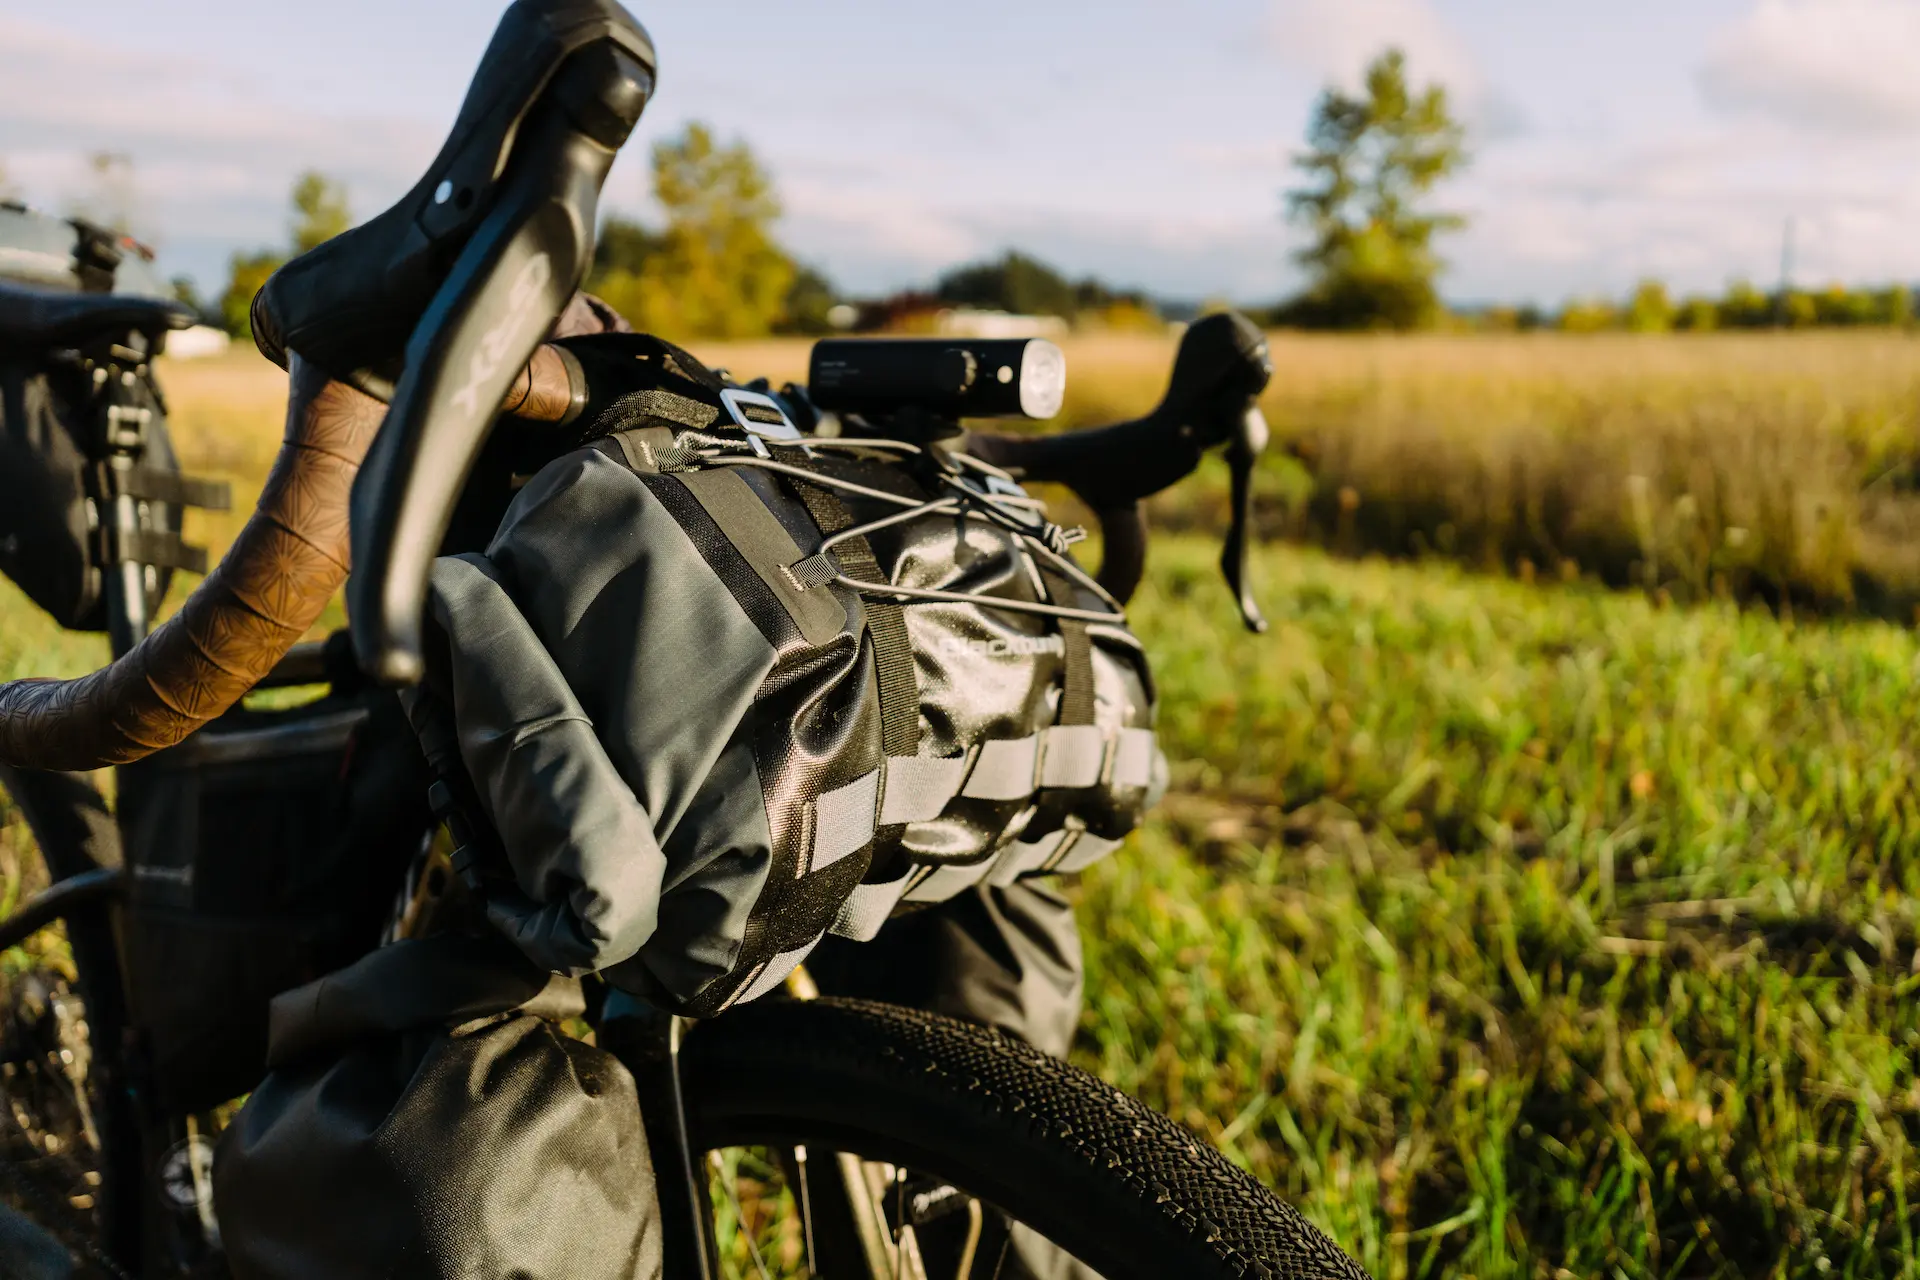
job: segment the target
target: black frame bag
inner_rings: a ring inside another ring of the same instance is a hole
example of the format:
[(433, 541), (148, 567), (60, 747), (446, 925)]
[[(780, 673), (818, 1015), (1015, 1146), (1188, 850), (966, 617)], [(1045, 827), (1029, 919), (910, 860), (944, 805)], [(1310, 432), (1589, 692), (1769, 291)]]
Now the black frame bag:
[(372, 690), (333, 694), (294, 709), (261, 711), (236, 708), (175, 748), (121, 770), (121, 824), (131, 874), (122, 919), (130, 1011), (145, 1033), (155, 1082), (168, 1107), (185, 1112), (211, 1106), (252, 1089), (266, 1070), (269, 1004), (275, 996), (357, 960), (377, 945), (406, 868), (431, 832), (424, 759), (392, 693)]

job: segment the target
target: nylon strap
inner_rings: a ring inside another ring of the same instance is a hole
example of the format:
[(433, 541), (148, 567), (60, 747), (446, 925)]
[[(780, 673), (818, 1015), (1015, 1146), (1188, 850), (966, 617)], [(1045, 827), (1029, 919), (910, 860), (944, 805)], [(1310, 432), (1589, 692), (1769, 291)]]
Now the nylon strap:
[[(1063, 688), (1057, 723), (1061, 725), (1089, 725), (1095, 722), (1095, 704), (1091, 641), (1087, 622), (1076, 619), (1060, 619), (1059, 626), (1063, 647)], [(1042, 566), (1040, 571), (1052, 603), (1070, 605), (1074, 595), (1073, 584), (1056, 572)]]
[(221, 511), (229, 510), (231, 506), (230, 486), (223, 482), (190, 477), (173, 472), (141, 466), (123, 469), (101, 464), (101, 490), (108, 497), (124, 495), (171, 505)]
[(156, 529), (117, 530), (109, 527), (94, 532), (96, 561), (103, 564), (134, 563), (201, 574), (207, 573), (208, 557), (206, 549), (185, 542), (179, 533)]
[(1086, 622), (1074, 619), (1061, 619), (1060, 629), (1064, 647), (1064, 682), (1058, 724), (1065, 726), (1093, 725), (1095, 705), (1091, 642)]
[[(916, 667), (900, 603), (863, 597), (874, 648), (884, 754), (892, 758), (917, 756), (919, 743), (919, 692)], [(852, 517), (838, 496), (825, 487), (795, 479), (794, 486), (818, 527), (829, 537), (852, 526)], [(849, 576), (864, 582), (891, 581), (881, 570), (867, 538), (857, 537), (838, 544), (835, 551)]]

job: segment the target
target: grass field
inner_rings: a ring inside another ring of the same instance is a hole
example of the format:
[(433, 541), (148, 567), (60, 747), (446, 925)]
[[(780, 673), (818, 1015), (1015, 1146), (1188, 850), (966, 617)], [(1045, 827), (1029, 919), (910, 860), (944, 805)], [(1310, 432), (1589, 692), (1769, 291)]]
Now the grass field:
[[(1471, 573), (1434, 555), (1419, 563), (1337, 559), (1316, 548), (1268, 545), (1256, 557), (1257, 586), (1275, 626), (1264, 638), (1241, 633), (1212, 563), (1217, 544), (1193, 531), (1156, 543), (1134, 619), (1156, 660), (1175, 790), (1144, 832), (1080, 886), (1091, 974), (1080, 1061), (1205, 1134), (1325, 1225), (1378, 1276), (1910, 1276), (1920, 1269), (1920, 1077), (1920, 805), (1910, 784), (1920, 645), (1904, 628), (1869, 620), (1782, 618), (1717, 600), (1709, 579), (1693, 607), (1596, 586), (1597, 566), (1550, 585)], [(1449, 441), (1492, 470), (1520, 438), (1590, 444), (1595, 493), (1607, 458), (1731, 459), (1793, 492), (1822, 483), (1811, 459), (1896, 458), (1919, 363), (1904, 337), (1670, 340), (1283, 340), (1270, 415), (1341, 484), (1442, 468)], [(241, 359), (166, 370), (188, 464), (256, 482), (277, 434), (278, 374)], [(1069, 350), (1081, 419), (1144, 408), (1157, 393), (1167, 345), (1118, 339)], [(98, 659), (97, 642), (64, 640), (0, 586), (0, 675), (80, 670)], [(804, 352), (787, 346), (702, 353), (744, 375), (795, 376)], [(1433, 454), (1388, 455), (1390, 405), (1434, 426)], [(1366, 551), (1370, 487), (1323, 536)], [(25, 865), (18, 823), (0, 832), (0, 874)], [(1166, 523), (1206, 523), (1206, 495), (1163, 507)], [(1313, 522), (1319, 502), (1294, 483), (1292, 506), (1272, 519)], [(1531, 415), (1550, 405), (1587, 407), (1550, 431)], [(1855, 521), (1874, 489), (1854, 484)]]
[[(1920, 597), (1920, 338), (1890, 330), (1816, 333), (1362, 337), (1275, 335), (1275, 377), (1263, 404), (1277, 437), (1262, 483), (1262, 522), (1267, 532), (1352, 553), (1451, 559), (1531, 576), (1582, 577), (1652, 589), (1687, 601), (1730, 597), (1912, 621)], [(1148, 336), (1069, 339), (1067, 423), (1083, 424), (1130, 416), (1150, 407), (1163, 389), (1172, 343)], [(1163, 524), (1213, 524), (1225, 500), (1223, 474), (1216, 469), (1157, 504)], [(740, 371), (804, 377), (803, 345), (762, 344), (701, 352)]]

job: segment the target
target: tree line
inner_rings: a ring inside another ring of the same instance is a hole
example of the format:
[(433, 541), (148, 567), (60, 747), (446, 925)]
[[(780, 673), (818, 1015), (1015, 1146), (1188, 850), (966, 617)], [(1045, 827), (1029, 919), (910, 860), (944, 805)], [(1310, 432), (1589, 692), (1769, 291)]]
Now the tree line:
[(1791, 288), (1764, 292), (1749, 281), (1736, 281), (1719, 296), (1693, 295), (1676, 299), (1661, 280), (1647, 279), (1623, 299), (1591, 298), (1573, 299), (1555, 312), (1536, 307), (1494, 307), (1462, 315), (1462, 321), (1475, 328), (1523, 331), (1549, 329), (1580, 333), (1611, 331), (1654, 333), (1783, 328), (1910, 327), (1915, 318), (1913, 293), (1907, 285), (1897, 284), (1874, 288), (1850, 288), (1837, 284), (1818, 290)]
[[(1164, 322), (1144, 291), (1113, 288), (1091, 277), (1076, 280), (1030, 255), (1014, 251), (947, 271), (930, 286), (853, 304), (822, 270), (799, 259), (778, 240), (775, 229), (783, 209), (771, 175), (745, 142), (721, 142), (708, 126), (697, 122), (651, 148), (652, 189), (665, 218), (657, 224), (611, 215), (601, 225), (587, 286), (642, 330), (695, 338), (741, 339), (776, 334), (819, 335), (844, 327), (881, 328), (945, 308), (971, 308), (1046, 316), (1108, 328), (1159, 328)], [(230, 260), (229, 281), (214, 310), (228, 331), (245, 338), (252, 297), (279, 265), (353, 225), (347, 194), (341, 183), (319, 172), (301, 174), (291, 191), (288, 246), (236, 252)]]
[[(1435, 189), (1469, 163), (1466, 134), (1442, 85), (1413, 86), (1403, 54), (1390, 49), (1369, 64), (1358, 92), (1327, 88), (1312, 113), (1305, 150), (1293, 159), (1302, 181), (1286, 195), (1285, 215), (1307, 234), (1295, 257), (1307, 277), (1300, 292), (1269, 307), (1242, 307), (1275, 328), (1402, 331), (1426, 328), (1656, 332), (1783, 327), (1911, 325), (1914, 298), (1906, 287), (1764, 291), (1736, 282), (1720, 297), (1674, 297), (1660, 280), (1642, 281), (1628, 297), (1576, 299), (1555, 310), (1529, 306), (1450, 310), (1441, 299), (1438, 239), (1467, 225), (1464, 216), (1432, 207)], [(1090, 277), (1077, 279), (1017, 249), (952, 269), (928, 286), (857, 302), (779, 241), (782, 202), (768, 169), (743, 140), (721, 141), (707, 125), (695, 122), (650, 149), (652, 191), (664, 217), (657, 224), (614, 215), (602, 224), (588, 286), (642, 329), (691, 338), (739, 339), (774, 334), (822, 334), (838, 328), (913, 329), (943, 308), (968, 308), (1061, 318), (1077, 327), (1161, 329), (1166, 315), (1193, 312)], [(288, 246), (236, 253), (216, 312), (230, 331), (244, 337), (251, 297), (279, 264), (352, 225), (347, 193), (335, 179), (309, 171), (293, 186)]]

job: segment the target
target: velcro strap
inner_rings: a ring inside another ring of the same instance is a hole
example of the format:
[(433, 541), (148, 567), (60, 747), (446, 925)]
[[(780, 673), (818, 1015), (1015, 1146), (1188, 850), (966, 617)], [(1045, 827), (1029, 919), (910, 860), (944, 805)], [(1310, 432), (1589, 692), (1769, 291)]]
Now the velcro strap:
[(913, 872), (912, 864), (904, 864), (896, 879), (878, 883), (862, 883), (854, 888), (842, 905), (830, 930), (833, 935), (857, 941), (870, 941), (878, 934), (905, 893)]
[(824, 931), (821, 935), (799, 947), (773, 956), (755, 977), (752, 982), (728, 1001), (728, 1006), (750, 1002), (769, 992), (785, 980), (805, 959), (825, 936)]
[(1081, 871), (1120, 847), (1121, 841), (1095, 835), (1085, 831), (1079, 831), (1074, 840), (1055, 856), (1047, 871), (1067, 874)]
[(719, 407), (657, 387), (630, 392), (614, 401), (597, 421), (598, 425), (620, 431), (651, 424), (649, 418), (697, 430), (710, 429), (725, 416)]
[(1052, 788), (1086, 788), (1098, 784), (1106, 753), (1107, 735), (1094, 724), (1063, 724), (1050, 727), (1043, 732), (1040, 786)]
[(814, 554), (785, 567), (787, 575), (798, 589), (804, 591), (829, 584), (837, 577), (838, 571), (826, 554)]
[(1038, 782), (1039, 738), (1037, 734), (1018, 739), (989, 740), (980, 745), (979, 756), (962, 792), (967, 797), (992, 800), (1017, 800), (1032, 795)]
[(656, 474), (677, 469), (676, 464), (683, 462), (688, 454), (676, 446), (673, 431), (664, 427), (645, 427), (617, 432), (602, 438), (590, 446), (639, 473)]
[(891, 757), (887, 759), (884, 794), (879, 821), (883, 826), (930, 820), (939, 816), (958, 793), (969, 763), (967, 755), (948, 758), (916, 757)]
[(121, 468), (103, 467), (106, 483), (101, 487), (110, 496), (127, 496), (176, 506), (221, 511), (231, 510), (231, 487), (225, 482), (184, 476), (174, 472), (145, 467)]
[(1039, 871), (1074, 833), (1061, 829), (1031, 841), (1014, 841), (1003, 849), (984, 878), (985, 882), (996, 887), (1007, 887), (1023, 875)]
[(148, 529), (126, 531), (104, 528), (97, 532), (96, 553), (101, 564), (134, 563), (201, 574), (207, 572), (208, 558), (206, 549), (186, 543), (178, 532)]
[(1145, 787), (1151, 781), (1155, 742), (1154, 734), (1151, 729), (1128, 728), (1120, 730), (1115, 751), (1111, 782), (1114, 787)]
[(815, 819), (810, 871), (817, 871), (867, 846), (874, 836), (882, 772), (876, 769), (848, 784), (820, 794), (815, 801)]

